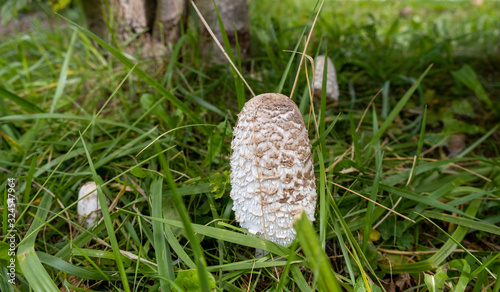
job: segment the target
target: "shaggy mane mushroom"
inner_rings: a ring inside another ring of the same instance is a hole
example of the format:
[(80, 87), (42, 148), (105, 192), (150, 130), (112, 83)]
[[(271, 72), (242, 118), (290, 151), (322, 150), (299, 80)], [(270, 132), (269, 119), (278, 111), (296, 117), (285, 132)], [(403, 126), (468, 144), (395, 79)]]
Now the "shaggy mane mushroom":
[(234, 129), (234, 135), (231, 147), (233, 151), (231, 158), (231, 181), (232, 189), (230, 195), (234, 202), (233, 209), (238, 222), (251, 233), (261, 236), (281, 245), (286, 246), (294, 240), (296, 234), (293, 225), (295, 218), (304, 210), (311, 221), (313, 221), (316, 202), (316, 189), (311, 146), (302, 116), (297, 106), (291, 99), (284, 95), (275, 93), (268, 93), (254, 97), (246, 103), (238, 117), (238, 121)]

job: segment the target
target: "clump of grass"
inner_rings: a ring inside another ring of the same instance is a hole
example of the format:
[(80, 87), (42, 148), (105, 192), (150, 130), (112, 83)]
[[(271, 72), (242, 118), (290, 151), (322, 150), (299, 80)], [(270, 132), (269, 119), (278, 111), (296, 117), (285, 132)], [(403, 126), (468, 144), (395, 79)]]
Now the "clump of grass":
[[(491, 99), (498, 93), (496, 66), (498, 59), (489, 54), (496, 48), (498, 10), (489, 3), (474, 9), (463, 2), (447, 4), (412, 2), (414, 14), (407, 19), (397, 16), (402, 4), (357, 3), (345, 2), (340, 6), (325, 6), (317, 23), (308, 53), (313, 56), (327, 52), (338, 70), (340, 94), (338, 107), (329, 106), (324, 100), (311, 100), (305, 73), (299, 77), (294, 98), (302, 112), (313, 143), (320, 198), (317, 215), (323, 223), (312, 227), (301, 221), (298, 228), (309, 236), (285, 248), (237, 228), (231, 209), (228, 180), (230, 142), (236, 113), (245, 95), (231, 69), (223, 66), (205, 64), (198, 51), (195, 25), (190, 26), (181, 38), (182, 44), (163, 69), (150, 66), (151, 61), (132, 62), (110, 46), (94, 47), (91, 34), (67, 24), (50, 29), (36, 28), (36, 33), (21, 32), (8, 38), (0, 35), (0, 95), (1, 173), (17, 179), (17, 288), (7, 284), (3, 263), (10, 258), (1, 255), (1, 291), (74, 289), (152, 291), (174, 289), (180, 270), (203, 269), (215, 276), (217, 289), (234, 291), (279, 289), (301, 292), (329, 285), (318, 278), (316, 266), (335, 275), (346, 290), (397, 286), (404, 290), (452, 288), (498, 291), (499, 255), (498, 125), (494, 109), (461, 79), (452, 75), (468, 64)], [(242, 72), (255, 92), (271, 92), (284, 80), (281, 92), (289, 94), (296, 74), (282, 75), (288, 66), (295, 73), (300, 60), (284, 50), (296, 50), (313, 9), (289, 1), (293, 15), (269, 17), (267, 13), (276, 3), (255, 1), (251, 5), (253, 57), (241, 62)], [(88, 230), (78, 224), (76, 203), (79, 187), (90, 179), (98, 182), (101, 201), (108, 197), (111, 203), (102, 222)], [(444, 146), (450, 134), (464, 133), (464, 151), (450, 158)], [(8, 229), (5, 190), (0, 204), (3, 209), (1, 247), (5, 247)], [(271, 252), (265, 259), (254, 259), (255, 247)], [(78, 15), (75, 7), (66, 16)], [(328, 256), (330, 263), (321, 262)]]

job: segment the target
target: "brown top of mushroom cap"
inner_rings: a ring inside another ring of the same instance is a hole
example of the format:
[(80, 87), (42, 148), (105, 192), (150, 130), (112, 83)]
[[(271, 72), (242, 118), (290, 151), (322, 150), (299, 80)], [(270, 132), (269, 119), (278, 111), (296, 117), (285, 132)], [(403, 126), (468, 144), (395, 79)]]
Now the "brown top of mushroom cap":
[[(298, 123), (303, 123), (302, 116), (300, 115), (300, 111), (295, 103), (288, 97), (282, 94), (278, 93), (265, 93), (257, 96), (247, 101), (246, 106), (255, 106), (258, 108), (268, 109), (268, 110), (284, 112), (292, 112), (293, 116), (290, 117), (293, 122)], [(238, 116), (242, 115), (240, 113)]]

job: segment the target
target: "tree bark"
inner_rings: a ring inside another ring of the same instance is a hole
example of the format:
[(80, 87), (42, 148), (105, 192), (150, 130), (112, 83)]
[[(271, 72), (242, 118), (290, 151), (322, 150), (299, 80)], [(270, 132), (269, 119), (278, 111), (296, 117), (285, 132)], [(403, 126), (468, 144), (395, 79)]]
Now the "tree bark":
[(155, 19), (153, 27), (153, 36), (156, 43), (160, 43), (169, 44), (173, 43), (179, 39), (181, 30), (181, 26), (185, 20), (186, 13), (185, 0), (157, 0), (156, 12)]
[(106, 40), (108, 36), (108, 31), (105, 20), (104, 21), (103, 10), (104, 6), (103, 5), (102, 0), (86, 0), (81, 2), (83, 7), (84, 12), (86, 19), (88, 29), (95, 34), (101, 38)]
[[(236, 36), (237, 36), (241, 54), (243, 58), (248, 54), (248, 50), (250, 42), (250, 36), (248, 10), (246, 0), (215, 0), (220, 16), (233, 51), (234, 56), (236, 59), (236, 54), (235, 50), (236, 46)], [(224, 45), (216, 11), (212, 1), (213, 0), (196, 0), (195, 2), (203, 16), (221, 44)], [(225, 57), (213, 40), (213, 45), (206, 51), (203, 53), (211, 54), (219, 61), (225, 61)], [(206, 28), (201, 24), (202, 35), (208, 37), (210, 36)]]
[[(125, 47), (126, 52), (149, 57), (162, 55), (168, 53), (168, 45), (175, 43), (180, 36), (181, 26), (185, 23), (187, 12), (186, 0), (84, 0), (82, 3), (88, 26), (90, 30), (100, 37), (109, 41), (108, 23), (115, 33), (115, 38), (121, 46)], [(250, 40), (248, 10), (246, 0), (215, 0), (228, 37), (234, 51), (237, 34), (242, 56), (247, 56)], [(222, 36), (214, 6), (212, 0), (196, 0), (200, 10), (220, 42), (223, 43)], [(213, 60), (225, 61), (224, 56), (214, 42), (208, 49), (203, 51), (203, 55), (214, 54)], [(112, 15), (106, 15), (109, 10), (106, 3), (111, 6)], [(210, 36), (203, 26), (202, 31), (204, 36)]]
[(104, 39), (109, 41), (109, 31), (106, 22), (108, 22), (115, 33), (115, 37), (119, 44), (124, 47), (126, 52), (134, 54), (139, 54), (143, 56), (157, 56), (168, 53), (167, 45), (175, 42), (178, 38), (180, 34), (180, 26), (186, 10), (184, 4), (184, 0), (108, 0), (111, 7), (112, 15), (105, 15), (109, 10), (104, 8), (107, 0), (86, 0), (82, 2), (89, 30)]
[(116, 16), (115, 19), (117, 26), (117, 31), (119, 36), (122, 41), (128, 41), (133, 34), (144, 32), (148, 29), (148, 21), (146, 15), (146, 11), (147, 5), (146, 0), (112, 0), (111, 3)]

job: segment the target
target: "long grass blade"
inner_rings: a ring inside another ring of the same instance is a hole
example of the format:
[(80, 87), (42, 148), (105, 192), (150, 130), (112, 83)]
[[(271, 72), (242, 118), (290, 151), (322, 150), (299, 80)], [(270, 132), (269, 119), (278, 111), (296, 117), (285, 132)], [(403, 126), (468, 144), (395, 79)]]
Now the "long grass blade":
[(168, 167), (164, 171), (166, 175), (166, 179), (169, 185), (178, 210), (181, 218), (183, 227), (186, 230), (187, 236), (194, 253), (194, 261), (196, 264), (200, 283), (201, 291), (206, 292), (210, 292), (209, 283), (206, 268), (206, 264), (202, 249), (197, 237), (196, 238), (195, 232), (188, 214), (181, 196), (177, 193), (177, 186), (173, 180), (171, 172)]
[(101, 209), (107, 232), (112, 248), (116, 260), (116, 264), (119, 272), (123, 287), (126, 292), (130, 292), (130, 288), (127, 277), (124, 267), (123, 262), (120, 255), (120, 251), (116, 235), (116, 231), (114, 230), (113, 223), (111, 220), (110, 214), (108, 210), (106, 201), (105, 196), (100, 186), (102, 182), (95, 169), (93, 163), (91, 156), (88, 150), (84, 138), (80, 135), (80, 139), (82, 142), (91, 172), (92, 172), (94, 181), (96, 182), (98, 186), (97, 190), (99, 202), (100, 206), (104, 206)]
[(47, 217), (52, 201), (52, 197), (46, 192), (39, 205), (34, 219), (27, 233), (26, 234), (24, 242), (20, 243), (17, 250), (17, 258), (19, 265), (19, 267), (22, 271), (31, 288), (35, 291), (44, 291), (57, 292), (59, 290), (52, 280), (43, 266), (35, 252), (35, 248), (34, 247), (39, 229), (44, 223)]
[(69, 263), (55, 256), (53, 256), (43, 252), (36, 252), (36, 254), (39, 258), (42, 263), (46, 265), (50, 266), (57, 270), (62, 271), (67, 273), (84, 279), (95, 280), (107, 280), (105, 281), (114, 280), (119, 280), (119, 277), (114, 277), (110, 275), (103, 275), (102, 271), (96, 270), (92, 270), (80, 267)]
[(493, 128), (480, 138), (474, 141), (474, 143), (473, 143), (463, 151), (456, 156), (458, 158), (464, 157), (466, 155), (471, 151), (474, 149), (483, 142), (487, 138), (497, 131), (500, 126), (500, 124), (495, 125)]
[(379, 140), (386, 131), (390, 125), (394, 120), (406, 104), (414, 92), (418, 87), (423, 79), (425, 77), (432, 67), (432, 65), (430, 65), (419, 78), (412, 86), (403, 96), (390, 113), (388, 117), (380, 127), (379, 131), (375, 134), (370, 143), (372, 144)]
[(62, 97), (64, 89), (66, 85), (66, 83), (70, 58), (73, 57), (72, 51), (75, 44), (76, 38), (78, 34), (78, 29), (75, 29), (71, 38), (61, 70), (60, 75), (50, 109), (49, 113), (54, 113), (55, 110), (57, 106), (59, 99)]
[[(195, 232), (210, 237), (226, 241), (245, 246), (266, 250), (281, 256), (285, 256), (290, 253), (287, 248), (267, 240), (263, 238), (259, 238), (231, 231), (213, 227), (196, 224), (190, 224)], [(166, 219), (160, 219), (134, 213), (124, 209), (118, 209), (121, 211), (133, 215), (142, 217), (151, 220), (156, 220), (174, 227), (184, 228), (183, 222)]]
[[(160, 281), (161, 291), (171, 291), (171, 288), (169, 284), (165, 279), (175, 280), (172, 261), (168, 244), (166, 243), (162, 223), (158, 221), (153, 221), (153, 226), (154, 244), (156, 255), (156, 260), (158, 267), (158, 273), (160, 277)], [(151, 200), (152, 216), (158, 218), (163, 218), (162, 213), (162, 179), (155, 179), (151, 185)]]
[(318, 10), (316, 14), (307, 38), (306, 41), (303, 53), (302, 53), (297, 72), (292, 89), (290, 94), (290, 98), (293, 99), (294, 92), (296, 87), (301, 68), (305, 58), (310, 39), (311, 39), (313, 30), (320, 14), (325, 0), (318, 0), (318, 2), (321, 1)]
[[(375, 166), (376, 172), (371, 191), (370, 198), (371, 201), (368, 201), (364, 223), (363, 237), (362, 248), (363, 252), (366, 252), (368, 243), (372, 229), (373, 224), (377, 218), (374, 213), (375, 207), (375, 201), (377, 201), (378, 190), (383, 171), (382, 167), (383, 163), (383, 153), (380, 146), (380, 141), (377, 141), (375, 145)], [(373, 131), (375, 134), (378, 130), (378, 124), (377, 117), (375, 112), (375, 108), (373, 105), (372, 109), (373, 115)]]
[(467, 218), (463, 218), (447, 214), (440, 213), (434, 212), (430, 212), (429, 211), (421, 214), (429, 218), (431, 218), (458, 225), (461, 226), (478, 230), (493, 234), (500, 235), (500, 227), (484, 222), (473, 220)]
[(323, 249), (310, 222), (309, 221), (304, 211), (296, 222), (294, 226), (297, 232), (297, 236), (303, 248), (304, 252), (310, 263), (311, 267), (319, 282), (320, 291), (342, 291), (339, 284), (330, 262)]

